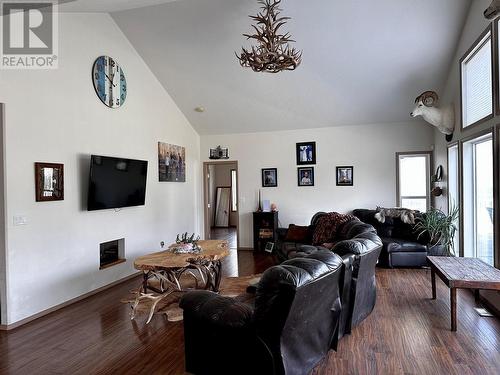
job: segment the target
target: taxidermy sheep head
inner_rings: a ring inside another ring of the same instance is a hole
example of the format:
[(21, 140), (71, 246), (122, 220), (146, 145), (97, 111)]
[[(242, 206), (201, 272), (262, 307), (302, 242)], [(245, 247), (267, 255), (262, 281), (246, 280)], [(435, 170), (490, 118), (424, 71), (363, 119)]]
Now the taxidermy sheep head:
[(436, 92), (432, 91), (427, 91), (419, 95), (415, 100), (415, 108), (410, 114), (411, 117), (416, 117), (421, 116), (425, 121), (438, 128), (440, 132), (446, 135), (447, 141), (451, 141), (455, 127), (454, 110), (453, 104), (442, 108), (438, 108), (437, 105), (439, 98)]
[(493, 19), (499, 14), (500, 10), (500, 0), (493, 0), (491, 4), (484, 12), (485, 19), (486, 18), (491, 20), (492, 19)]

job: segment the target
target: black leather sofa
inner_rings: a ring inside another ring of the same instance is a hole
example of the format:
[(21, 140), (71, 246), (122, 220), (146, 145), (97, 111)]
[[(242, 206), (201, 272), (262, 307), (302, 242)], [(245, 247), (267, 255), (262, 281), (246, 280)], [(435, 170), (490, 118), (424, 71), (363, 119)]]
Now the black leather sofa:
[(376, 210), (360, 209), (353, 210), (353, 215), (357, 217), (362, 221), (373, 226), (376, 230), (382, 241), (383, 247), (380, 259), (382, 265), (390, 267), (419, 267), (427, 265), (427, 257), (428, 253), (427, 238), (419, 238), (412, 225), (403, 223), (399, 218), (394, 218), (386, 217), (385, 223), (381, 223), (375, 218)]
[[(373, 226), (357, 220), (351, 220), (340, 228), (336, 243), (330, 251), (341, 256), (344, 264), (344, 271), (340, 285), (342, 292), (341, 297), (343, 306), (339, 333), (339, 337), (350, 333), (352, 329), (358, 325), (372, 312), (376, 302), (376, 289), (375, 270), (382, 247), (382, 242)], [(310, 244), (289, 242), (285, 241), (287, 229), (281, 229), (278, 234), (279, 239), (276, 254), (280, 260), (306, 256), (315, 252), (329, 250), (319, 246), (314, 246)], [(320, 218), (327, 213), (319, 212), (312, 217), (311, 226), (315, 226)]]
[[(322, 359), (331, 348), (336, 348), (341, 310), (340, 292), (339, 288), (343, 267), (342, 258), (328, 250), (319, 250), (312, 254), (286, 261), (265, 271), (257, 287), (254, 306), (239, 302), (232, 298), (223, 297), (209, 291), (195, 291), (187, 293), (181, 300), (180, 306), (184, 311), (184, 326), (186, 365), (186, 372), (197, 374), (269, 374), (306, 375)], [(360, 238), (360, 244), (353, 244), (353, 248), (363, 248)]]

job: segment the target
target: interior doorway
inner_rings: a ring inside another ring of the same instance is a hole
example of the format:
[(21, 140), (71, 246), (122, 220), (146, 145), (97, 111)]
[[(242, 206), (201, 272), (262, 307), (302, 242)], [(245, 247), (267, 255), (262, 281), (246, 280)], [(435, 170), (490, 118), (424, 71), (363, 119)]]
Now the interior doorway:
[(206, 239), (216, 239), (227, 240), (231, 249), (236, 250), (239, 248), (238, 228), (239, 224), (238, 189), (238, 161), (220, 161), (218, 162), (205, 162), (203, 170), (204, 176), (204, 230)]

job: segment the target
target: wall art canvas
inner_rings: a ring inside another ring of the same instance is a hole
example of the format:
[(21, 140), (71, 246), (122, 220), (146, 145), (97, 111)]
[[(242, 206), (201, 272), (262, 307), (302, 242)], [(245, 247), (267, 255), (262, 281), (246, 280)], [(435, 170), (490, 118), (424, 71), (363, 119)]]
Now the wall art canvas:
[(305, 167), (301, 168), (298, 168), (298, 186), (314, 186), (314, 168), (312, 167)]
[(353, 186), (353, 166), (338, 166), (340, 167), (336, 167), (336, 182), (337, 186)]
[(277, 168), (268, 168), (266, 169), (262, 169), (262, 187), (276, 187), (278, 186), (277, 173)]
[(305, 165), (316, 164), (316, 142), (305, 142), (301, 143), (296, 143), (296, 153), (297, 165)]
[(161, 142), (158, 142), (159, 182), (186, 182), (186, 160), (185, 147), (170, 144)]
[(44, 163), (37, 162), (35, 165), (35, 176), (36, 198), (37, 202), (57, 201), (64, 200), (64, 164)]

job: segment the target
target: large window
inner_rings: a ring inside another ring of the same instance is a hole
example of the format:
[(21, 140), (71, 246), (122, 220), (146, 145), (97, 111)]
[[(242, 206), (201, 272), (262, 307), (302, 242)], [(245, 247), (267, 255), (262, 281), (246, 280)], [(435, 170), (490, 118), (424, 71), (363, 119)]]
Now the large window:
[(494, 265), (494, 227), (493, 222), (494, 218), (493, 185), (493, 142), (491, 133), (483, 136), (472, 139), (463, 143), (463, 220), (464, 256), (469, 257), (476, 257), (481, 259), (490, 265)]
[(478, 123), (492, 116), (493, 114), (493, 90), (492, 51), (491, 28), (488, 28), (462, 59), (460, 63), (461, 67), (462, 93), (462, 127), (467, 127)]
[[(449, 146), (447, 151), (448, 163), (448, 171), (447, 175), (448, 187), (448, 202), (449, 212), (455, 209), (460, 207), (459, 186), (459, 149), (458, 144), (454, 144)], [(455, 234), (454, 243), (454, 250), (456, 255), (460, 255), (459, 237), (460, 239), (459, 225), (456, 221), (457, 231)]]
[(397, 174), (398, 178), (397, 185), (397, 202), (398, 206), (410, 209), (418, 210), (425, 213), (430, 207), (430, 174), (431, 154), (426, 152), (424, 153), (397, 153)]

